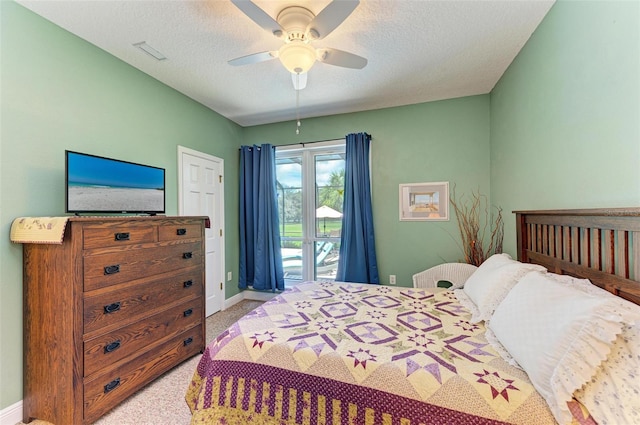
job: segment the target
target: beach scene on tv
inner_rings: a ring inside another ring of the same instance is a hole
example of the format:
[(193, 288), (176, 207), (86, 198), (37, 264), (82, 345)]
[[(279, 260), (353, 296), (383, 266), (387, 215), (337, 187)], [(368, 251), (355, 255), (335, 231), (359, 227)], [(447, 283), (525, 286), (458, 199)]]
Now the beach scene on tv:
[(164, 169), (88, 155), (68, 152), (67, 163), (67, 212), (125, 212), (158, 213), (164, 212)]

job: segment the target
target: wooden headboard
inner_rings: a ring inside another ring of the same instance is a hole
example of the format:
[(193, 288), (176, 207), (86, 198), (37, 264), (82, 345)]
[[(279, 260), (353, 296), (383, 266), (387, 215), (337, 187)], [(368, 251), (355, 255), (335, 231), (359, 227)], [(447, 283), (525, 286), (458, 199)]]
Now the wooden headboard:
[(589, 279), (594, 284), (614, 294), (640, 305), (640, 208), (615, 208), (608, 209), (513, 211), (516, 215), (518, 254), (518, 261), (540, 264), (544, 266), (551, 272)]

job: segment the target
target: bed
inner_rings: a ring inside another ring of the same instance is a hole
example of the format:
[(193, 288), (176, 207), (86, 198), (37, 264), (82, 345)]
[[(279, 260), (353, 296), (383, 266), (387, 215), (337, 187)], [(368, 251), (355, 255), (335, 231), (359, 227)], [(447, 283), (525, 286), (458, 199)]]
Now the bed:
[[(231, 326), (207, 346), (185, 396), (192, 413), (192, 424), (493, 424), (591, 424), (640, 419), (635, 374), (640, 361), (640, 260), (640, 209), (517, 211), (518, 260), (503, 254), (491, 257), (466, 280), (449, 288), (406, 288), (322, 281), (300, 284), (273, 298)], [(572, 309), (562, 306), (570, 298)]]

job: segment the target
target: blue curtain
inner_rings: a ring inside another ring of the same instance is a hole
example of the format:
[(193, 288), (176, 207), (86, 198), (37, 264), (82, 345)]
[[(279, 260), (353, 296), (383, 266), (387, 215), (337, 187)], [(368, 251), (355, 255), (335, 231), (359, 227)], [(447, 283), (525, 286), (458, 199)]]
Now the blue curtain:
[(365, 133), (347, 134), (346, 141), (345, 183), (340, 253), (336, 281), (368, 283), (379, 283), (379, 278), (375, 247), (371, 197), (369, 158), (371, 136)]
[(277, 202), (275, 168), (275, 148), (269, 144), (264, 144), (260, 147), (256, 146), (242, 146), (240, 152), (240, 264), (239, 288), (244, 289), (250, 286), (257, 290), (284, 290), (284, 277), (281, 254)]

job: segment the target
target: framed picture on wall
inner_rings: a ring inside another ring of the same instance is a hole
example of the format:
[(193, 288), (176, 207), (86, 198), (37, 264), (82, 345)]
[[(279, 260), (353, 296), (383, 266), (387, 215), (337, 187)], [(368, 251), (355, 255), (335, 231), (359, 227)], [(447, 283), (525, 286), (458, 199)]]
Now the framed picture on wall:
[(399, 217), (400, 221), (449, 221), (449, 182), (429, 182), (427, 183), (412, 183), (399, 185)]

